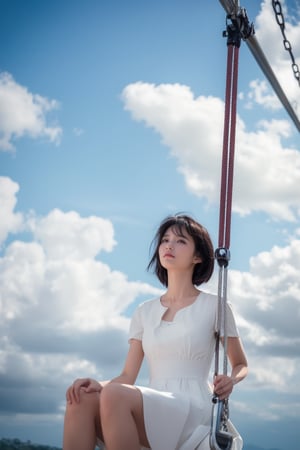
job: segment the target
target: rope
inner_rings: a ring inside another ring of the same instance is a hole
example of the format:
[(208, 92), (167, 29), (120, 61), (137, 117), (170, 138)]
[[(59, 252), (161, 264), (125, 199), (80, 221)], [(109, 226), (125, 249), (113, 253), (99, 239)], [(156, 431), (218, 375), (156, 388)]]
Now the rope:
[(227, 299), (227, 273), (230, 256), (230, 238), (231, 224), (232, 202), (234, 165), (235, 140), (236, 132), (236, 115), (237, 93), (238, 67), (239, 46), (235, 45), (230, 41), (228, 46), (225, 103), (223, 143), (221, 182), (220, 203), (219, 228), (219, 234), (218, 247), (215, 253), (216, 259), (219, 265), (218, 298), (218, 317), (215, 362), (215, 375), (218, 375), (219, 346), (219, 342), (221, 330), (223, 324), (224, 340), (223, 374), (227, 375), (227, 347), (226, 316), (225, 311)]
[[(215, 377), (219, 372), (219, 354), (221, 331), (223, 331), (224, 340), (223, 361), (223, 374), (227, 375), (228, 366), (227, 351), (227, 320), (226, 315), (227, 293), (227, 284), (228, 266), (230, 258), (230, 238), (233, 184), (235, 140), (236, 134), (236, 114), (237, 94), (238, 64), (239, 48), (241, 40), (241, 21), (235, 17), (232, 21), (231, 25), (227, 25), (228, 46), (224, 122), (222, 164), (220, 201), (219, 230), (218, 247), (215, 252), (215, 257), (219, 266), (218, 293), (218, 312), (215, 351)], [(214, 404), (213, 409), (210, 437), (210, 446), (212, 450), (218, 450), (223, 449), (230, 450), (232, 443), (232, 436), (228, 432), (227, 423), (229, 416), (229, 408), (228, 399), (220, 401), (215, 394), (212, 399)]]
[(223, 142), (222, 170), (221, 183), (220, 206), (219, 229), (219, 239), (218, 243), (219, 247), (229, 249), (230, 245), (230, 232), (231, 222), (232, 200), (233, 183), (234, 163), (235, 140), (236, 128), (236, 113), (237, 91), (238, 65), (239, 48), (232, 45), (228, 45), (227, 62), (226, 90), (225, 101), (224, 127)]

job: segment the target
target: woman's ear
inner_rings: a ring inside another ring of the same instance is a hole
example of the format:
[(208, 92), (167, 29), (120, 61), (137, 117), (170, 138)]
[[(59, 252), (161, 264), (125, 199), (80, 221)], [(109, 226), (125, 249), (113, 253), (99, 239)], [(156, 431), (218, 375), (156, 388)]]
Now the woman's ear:
[(193, 261), (196, 265), (197, 264), (202, 262), (202, 258), (199, 256), (195, 255), (193, 259)]

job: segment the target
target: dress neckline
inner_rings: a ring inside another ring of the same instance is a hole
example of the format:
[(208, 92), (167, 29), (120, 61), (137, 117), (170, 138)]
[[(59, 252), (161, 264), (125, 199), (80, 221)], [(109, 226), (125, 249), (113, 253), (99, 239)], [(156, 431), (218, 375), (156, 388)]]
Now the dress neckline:
[(165, 313), (168, 309), (169, 308), (168, 306), (164, 306), (161, 301), (161, 297), (159, 297), (159, 303), (161, 307), (164, 311), (161, 317), (161, 321), (165, 322), (169, 324), (174, 322), (178, 313), (180, 313), (180, 312), (188, 309), (194, 305), (198, 300), (202, 292), (200, 290), (199, 293), (195, 298), (193, 302), (189, 304), (178, 309), (175, 313), (172, 320), (166, 320), (162, 318)]

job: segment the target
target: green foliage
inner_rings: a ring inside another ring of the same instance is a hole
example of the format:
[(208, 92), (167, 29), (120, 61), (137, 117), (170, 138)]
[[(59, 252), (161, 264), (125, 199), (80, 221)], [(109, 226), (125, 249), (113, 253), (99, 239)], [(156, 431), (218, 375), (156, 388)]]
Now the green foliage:
[(23, 442), (16, 438), (12, 439), (1, 438), (0, 443), (0, 450), (61, 450), (61, 449), (44, 445), (36, 444), (31, 443), (31, 441)]

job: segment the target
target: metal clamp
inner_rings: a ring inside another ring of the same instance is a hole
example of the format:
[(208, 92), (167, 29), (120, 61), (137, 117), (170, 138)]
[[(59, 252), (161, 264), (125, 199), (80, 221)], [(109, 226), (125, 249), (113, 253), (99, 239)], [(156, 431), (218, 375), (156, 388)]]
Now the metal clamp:
[[(226, 21), (226, 29), (223, 33), (223, 37), (227, 37), (227, 45), (233, 45), (240, 48), (241, 39), (245, 40), (249, 38), (250, 36), (254, 34), (254, 27), (253, 23), (250, 23), (248, 18), (247, 13), (245, 8), (240, 8), (237, 14), (227, 14)], [(231, 21), (229, 24), (229, 20)]]
[(230, 251), (228, 248), (222, 247), (220, 247), (215, 250), (215, 257), (220, 267), (227, 267), (229, 263), (230, 259)]

